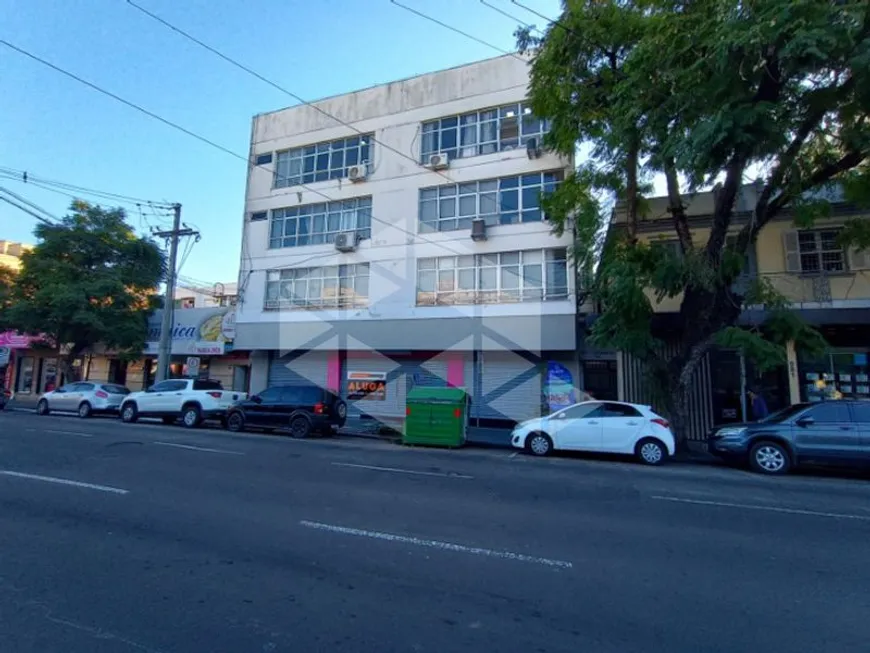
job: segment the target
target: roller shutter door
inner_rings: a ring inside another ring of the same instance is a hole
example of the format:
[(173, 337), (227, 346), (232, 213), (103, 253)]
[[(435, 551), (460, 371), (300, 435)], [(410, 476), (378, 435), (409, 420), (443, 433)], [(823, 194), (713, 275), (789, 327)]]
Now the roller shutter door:
[[(382, 357), (354, 359), (349, 355), (344, 364), (342, 372), (342, 397), (347, 401), (349, 417), (359, 417), (363, 412), (376, 418), (380, 417), (389, 418), (404, 418), (405, 413), (406, 381), (405, 375), (400, 373), (401, 368), (394, 360)], [(386, 397), (383, 401), (362, 399), (354, 401), (347, 399), (348, 372), (377, 372), (386, 374)]]
[(327, 353), (321, 352), (305, 352), (299, 355), (297, 351), (279, 358), (273, 355), (269, 368), (268, 385), (310, 385), (315, 384), (323, 388), (327, 387), (328, 369)]
[(506, 354), (499, 352), (483, 352), (478, 354), (475, 400), (472, 416), (481, 419), (506, 420), (518, 422), (541, 416), (542, 384), (541, 366), (526, 360), (515, 354)]

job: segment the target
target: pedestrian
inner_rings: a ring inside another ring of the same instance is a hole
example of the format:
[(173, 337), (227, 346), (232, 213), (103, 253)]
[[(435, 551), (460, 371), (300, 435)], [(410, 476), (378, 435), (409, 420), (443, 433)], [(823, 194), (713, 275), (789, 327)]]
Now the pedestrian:
[(769, 415), (769, 412), (767, 404), (759, 389), (757, 387), (749, 390), (748, 395), (751, 402), (751, 410), (754, 421), (760, 421)]

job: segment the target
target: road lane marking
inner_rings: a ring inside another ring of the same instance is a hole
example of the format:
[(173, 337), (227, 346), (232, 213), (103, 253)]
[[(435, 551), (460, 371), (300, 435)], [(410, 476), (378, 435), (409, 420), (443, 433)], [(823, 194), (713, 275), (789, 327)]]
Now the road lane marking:
[(44, 432), (57, 434), (72, 435), (76, 435), (82, 437), (93, 437), (93, 435), (88, 433), (73, 431), (64, 430), (48, 429), (43, 429)]
[(4, 470), (0, 470), (0, 474), (7, 476), (26, 479), (78, 487), (123, 495), (128, 494), (128, 490), (119, 488), (59, 478)]
[(313, 529), (348, 535), (357, 536), (444, 550), (518, 561), (534, 563), (558, 568), (569, 569), (574, 566), (571, 562), (506, 551), (488, 549), (434, 540), (411, 537), (382, 532), (357, 529), (305, 520), (301, 520), (300, 525)]
[(456, 473), (451, 473), (429, 472), (387, 467), (348, 463), (336, 462), (331, 463), (336, 466), (345, 467), (367, 469), (379, 471), (417, 475), (467, 479), (473, 479), (473, 476)]
[(241, 456), (246, 455), (242, 452), (209, 448), (168, 442), (157, 441), (153, 444), (164, 446), (167, 446), (205, 452), (222, 454), (233, 455), (239, 455)]
[(658, 495), (654, 495), (650, 498), (657, 500), (692, 504), (764, 511), (831, 518), (840, 519), (847, 519), (863, 521), (870, 521), (870, 516), (858, 515), (839, 513), (832, 513), (817, 511), (769, 506), (763, 506), (703, 500), (688, 499)]

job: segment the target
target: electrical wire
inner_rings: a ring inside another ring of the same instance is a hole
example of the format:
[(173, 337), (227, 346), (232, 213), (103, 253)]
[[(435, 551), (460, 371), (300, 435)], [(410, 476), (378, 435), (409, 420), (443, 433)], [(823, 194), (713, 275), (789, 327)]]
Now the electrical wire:
[(527, 60), (515, 52), (509, 51), (486, 41), (428, 15), (401, 3), (396, 0), (389, 0), (392, 4), (431, 22), (468, 38), (478, 43), (522, 61), (526, 62)]
[(0, 166), (0, 174), (14, 178), (24, 183), (35, 182), (54, 187), (74, 191), (78, 191), (85, 195), (89, 195), (134, 204), (148, 204), (156, 207), (167, 208), (172, 208), (173, 204), (130, 196), (117, 193), (84, 187), (42, 177), (25, 170), (20, 170), (3, 166)]
[(515, 5), (552, 24), (554, 24), (560, 27), (564, 30), (572, 34), (576, 35), (574, 30), (560, 22), (558, 19), (552, 19), (541, 13), (516, 0), (509, 0)]
[[(5, 45), (29, 58), (42, 64), (88, 87), (144, 114), (166, 125), (174, 128), (235, 158), (243, 161), (250, 166), (252, 162), (251, 158), (237, 153), (219, 144), (184, 127), (166, 119), (148, 110), (70, 72), (0, 38), (0, 44)], [(401, 231), (406, 234), (438, 246), (438, 243), (424, 238), (397, 225), (380, 219), (372, 214), (371, 220)], [(299, 187), (307, 190), (331, 202), (337, 201), (323, 192), (304, 184), (298, 184)], [(457, 255), (462, 255), (462, 252), (452, 251)], [(265, 165), (258, 167), (266, 169)], [(271, 172), (275, 172), (274, 167)]]
[(0, 191), (12, 197), (19, 202), (29, 206), (32, 210), (36, 210), (51, 220), (60, 221), (58, 217), (38, 205), (19, 195), (5, 188), (0, 187)]
[(536, 27), (537, 26), (528, 23), (492, 4), (486, 0), (480, 0), (481, 4), (500, 14), (505, 17), (514, 21), (527, 29), (535, 31), (540, 34), (544, 34), (544, 32)]
[(0, 200), (1, 200), (30, 215), (46, 225), (55, 226), (56, 223), (50, 221), (29, 208), (1, 195), (0, 196)]

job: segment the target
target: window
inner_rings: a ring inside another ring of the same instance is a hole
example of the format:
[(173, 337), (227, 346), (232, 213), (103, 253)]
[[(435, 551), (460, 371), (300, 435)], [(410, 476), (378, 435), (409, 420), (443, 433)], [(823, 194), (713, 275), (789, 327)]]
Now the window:
[(113, 384), (103, 384), (102, 387), (107, 393), (117, 395), (125, 395), (130, 394), (130, 390), (124, 386)]
[(534, 250), (507, 252), (484, 255), (474, 255), (421, 259), (418, 261), (417, 284), (417, 305), (454, 305), (484, 303), (506, 303), (566, 299), (568, 295), (568, 265), (566, 248), (548, 250)]
[(826, 424), (846, 422), (850, 422), (851, 418), (848, 411), (848, 407), (844, 404), (836, 401), (823, 402), (811, 408), (801, 417), (808, 418), (812, 418), (816, 424)]
[(263, 403), (279, 403), (282, 399), (282, 387), (273, 387), (265, 390), (257, 395)]
[(213, 390), (224, 390), (221, 382), (213, 380), (194, 380), (192, 390), (202, 390), (206, 391)]
[(270, 229), (270, 248), (295, 247), (300, 246), (333, 243), (338, 232), (355, 230), (361, 239), (371, 239), (371, 197), (363, 197), (348, 200), (314, 204), (273, 210), (271, 214)]
[(598, 403), (589, 403), (570, 407), (563, 411), (567, 419), (580, 419), (590, 417), (592, 413), (597, 411), (602, 405)]
[(260, 154), (256, 156), (256, 166), (271, 164), (273, 159), (273, 152), (268, 153)]
[(351, 166), (359, 164), (371, 164), (373, 133), (297, 148), (277, 153), (274, 187), (280, 188), (332, 179), (339, 179), (347, 177), (347, 169)]
[(268, 271), (267, 276), (265, 310), (342, 308), (364, 306), (368, 305), (369, 279), (369, 264), (358, 264)]
[(90, 383), (80, 383), (76, 385), (76, 392), (92, 392), (95, 388), (94, 384)]
[(472, 220), (480, 217), (489, 225), (497, 225), (538, 222), (546, 218), (540, 207), (540, 195), (551, 193), (562, 179), (562, 171), (554, 171), (451, 185), (440, 186), (420, 189), (419, 212), (420, 232), (449, 231), (461, 229), (470, 229)]
[(603, 403), (603, 412), (600, 416), (605, 418), (622, 417), (639, 417), (640, 413), (634, 408), (627, 405), (615, 403)]
[(300, 407), (313, 406), (324, 399), (324, 394), (321, 388), (314, 386), (287, 386), (283, 388), (282, 402)]
[(171, 392), (185, 389), (187, 384), (185, 381), (170, 381), (161, 382), (154, 385), (148, 390), (151, 392)]
[(841, 272), (845, 270), (845, 258), (843, 249), (837, 242), (838, 230), (822, 230), (818, 231), (798, 231), (798, 240), (800, 259), (800, 272)]
[(445, 153), (451, 158), (464, 158), (524, 147), (530, 138), (537, 138), (539, 145), (544, 135), (550, 128), (549, 121), (536, 118), (527, 104), (513, 104), (455, 116), (451, 116), (424, 123), (422, 127), (421, 152), (421, 162), (426, 163), (432, 154)]

